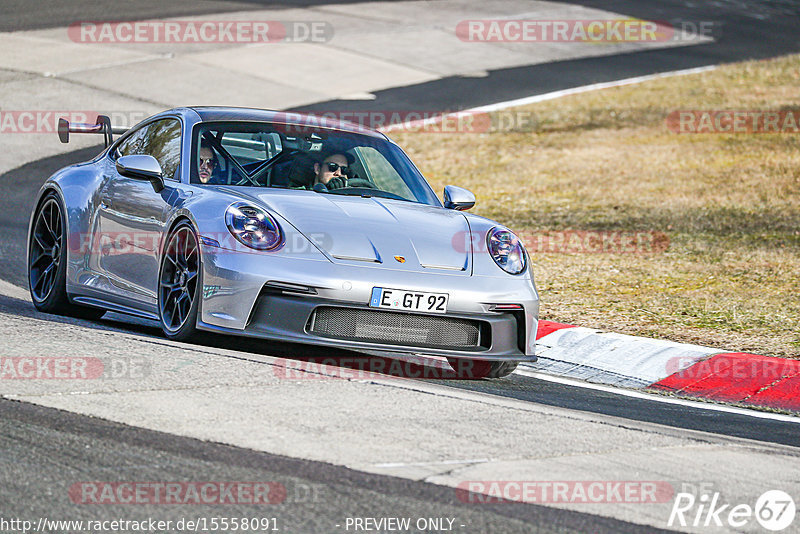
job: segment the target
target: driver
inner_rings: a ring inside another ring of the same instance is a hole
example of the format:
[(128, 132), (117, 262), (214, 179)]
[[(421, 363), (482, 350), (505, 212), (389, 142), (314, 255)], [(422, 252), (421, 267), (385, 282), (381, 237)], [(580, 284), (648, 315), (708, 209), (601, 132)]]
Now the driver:
[(314, 163), (314, 169), (315, 177), (312, 185), (323, 184), (329, 189), (336, 189), (346, 187), (348, 177), (351, 171), (349, 166), (353, 163), (354, 159), (350, 155), (343, 153), (336, 152), (329, 154), (322, 159), (321, 163)]

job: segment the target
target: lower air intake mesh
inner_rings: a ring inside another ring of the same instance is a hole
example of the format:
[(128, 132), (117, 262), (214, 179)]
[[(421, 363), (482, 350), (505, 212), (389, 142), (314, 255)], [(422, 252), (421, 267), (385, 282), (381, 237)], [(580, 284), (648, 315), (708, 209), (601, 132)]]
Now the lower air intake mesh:
[(481, 342), (481, 322), (457, 318), (360, 309), (331, 307), (319, 307), (312, 315), (309, 321), (309, 332), (323, 336), (373, 342), (435, 348), (477, 348)]

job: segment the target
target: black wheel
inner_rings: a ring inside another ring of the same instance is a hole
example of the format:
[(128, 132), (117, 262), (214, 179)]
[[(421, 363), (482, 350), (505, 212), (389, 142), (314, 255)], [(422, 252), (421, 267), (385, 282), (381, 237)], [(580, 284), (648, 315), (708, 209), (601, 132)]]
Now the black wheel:
[(446, 359), (455, 372), (458, 378), (467, 379), (496, 378), (501, 378), (510, 375), (517, 367), (519, 362), (515, 361), (492, 361), (449, 357)]
[(196, 323), (199, 305), (198, 288), (200, 277), (200, 251), (196, 234), (188, 220), (178, 224), (169, 235), (162, 259), (159, 277), (158, 304), (162, 329), (168, 338), (181, 341), (191, 339), (196, 333)]
[(45, 197), (37, 210), (29, 239), (28, 278), (30, 291), (33, 303), (38, 310), (48, 313), (88, 319), (99, 319), (106, 310), (81, 306), (70, 303), (66, 290), (66, 271), (67, 255), (66, 224), (65, 213), (59, 198), (54, 192)]

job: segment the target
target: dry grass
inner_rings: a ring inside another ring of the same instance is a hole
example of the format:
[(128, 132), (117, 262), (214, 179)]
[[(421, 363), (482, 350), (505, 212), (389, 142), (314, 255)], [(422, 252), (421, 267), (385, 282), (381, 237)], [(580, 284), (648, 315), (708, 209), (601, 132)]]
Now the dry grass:
[(534, 124), (517, 130), (484, 134), (446, 134), (395, 132), (391, 136), (405, 147), (437, 190), (450, 183), (473, 189), (478, 199), (474, 212), (497, 220), (518, 231), (574, 230), (663, 231), (671, 238), (667, 252), (644, 254), (534, 253), (534, 271), (542, 298), (541, 318), (635, 334), (784, 357), (800, 357), (800, 134), (673, 134), (664, 120), (671, 111), (711, 109), (750, 110), (800, 109), (800, 55), (781, 58), (726, 66), (712, 72), (659, 80), (563, 98), (511, 111), (535, 114)]

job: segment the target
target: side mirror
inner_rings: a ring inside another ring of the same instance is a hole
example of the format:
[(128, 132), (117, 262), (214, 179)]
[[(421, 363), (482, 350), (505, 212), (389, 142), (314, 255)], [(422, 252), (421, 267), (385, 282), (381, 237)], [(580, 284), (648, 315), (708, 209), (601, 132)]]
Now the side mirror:
[(451, 185), (447, 185), (444, 189), (444, 207), (448, 209), (453, 209), (458, 211), (467, 210), (473, 207), (476, 201), (474, 194), (469, 190), (459, 187)]
[(123, 176), (139, 180), (149, 181), (157, 193), (164, 189), (164, 184), (162, 170), (159, 163), (153, 156), (147, 155), (130, 155), (119, 157), (116, 162), (116, 169), (119, 174)]

